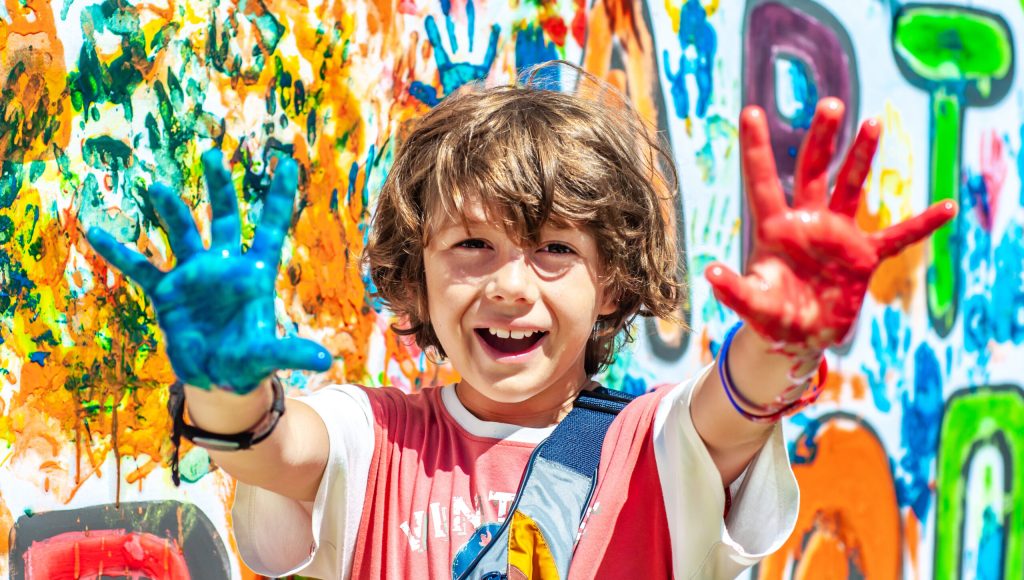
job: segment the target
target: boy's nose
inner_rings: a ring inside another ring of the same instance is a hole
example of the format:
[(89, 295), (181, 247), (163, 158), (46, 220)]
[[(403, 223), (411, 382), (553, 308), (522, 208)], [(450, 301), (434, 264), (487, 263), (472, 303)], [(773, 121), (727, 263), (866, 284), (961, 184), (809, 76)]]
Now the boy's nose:
[(519, 254), (508, 259), (496, 269), (488, 281), (485, 290), (487, 297), (493, 300), (501, 302), (518, 302), (531, 303), (537, 300), (539, 293), (536, 283), (535, 274), (526, 256)]

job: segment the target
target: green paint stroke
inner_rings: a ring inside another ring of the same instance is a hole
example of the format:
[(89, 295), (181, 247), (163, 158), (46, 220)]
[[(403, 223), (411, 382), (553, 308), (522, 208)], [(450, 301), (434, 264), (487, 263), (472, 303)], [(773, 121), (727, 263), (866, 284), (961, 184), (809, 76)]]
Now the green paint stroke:
[(949, 400), (943, 420), (937, 464), (938, 511), (936, 518), (935, 578), (957, 578), (961, 567), (964, 521), (967, 514), (967, 473), (970, 467), (967, 463), (977, 445), (992, 440), (999, 433), (1005, 438), (1009, 452), (1007, 472), (1013, 474), (1004, 507), (1010, 513), (998, 514), (1000, 519), (1005, 518), (1007, 535), (1002, 578), (1024, 578), (1024, 478), (1015, 475), (1024, 467), (1024, 391), (1017, 387), (1003, 386), (978, 388), (958, 393)]
[[(98, 121), (98, 111), (93, 105), (110, 102), (121, 105), (128, 120), (133, 118), (132, 96), (137, 88), (144, 83), (145, 76), (155, 64), (157, 54), (164, 49), (171, 35), (159, 33), (151, 45), (147, 46), (139, 15), (139, 9), (125, 0), (105, 0), (104, 2), (86, 7), (81, 14), (81, 27), (83, 34), (83, 43), (79, 53), (77, 70), (70, 72), (68, 83), (73, 108)], [(96, 37), (103, 32), (120, 37), (121, 54), (107, 65), (100, 61), (95, 47)], [(164, 27), (176, 27), (175, 22)]]
[[(904, 9), (897, 15), (893, 35), (893, 51), (903, 73), (912, 83), (931, 92), (932, 130), (930, 169), (930, 201), (934, 203), (959, 198), (961, 175), (960, 153), (964, 111), (969, 106), (990, 106), (1000, 101), (1009, 89), (1009, 83), (994, 84), (1012, 75), (1013, 55), (1012, 37), (1006, 23), (994, 14), (957, 7), (916, 6)], [(933, 326), (943, 336), (949, 333), (956, 318), (960, 263), (960, 245), (957, 240), (957, 220), (942, 227), (931, 239), (931, 252), (928, 276), (928, 304)]]
[[(931, 202), (958, 198), (960, 175), (960, 135), (962, 119), (961, 97), (942, 88), (932, 95), (932, 114), (933, 124), (931, 166)], [(933, 325), (947, 333), (955, 323), (956, 309), (955, 298), (958, 294), (957, 275), (959, 260), (955, 245), (951, 243), (956, 233), (956, 219), (948, 222), (933, 234), (930, 240), (932, 262), (928, 270), (927, 294), (929, 310), (933, 319)]]
[(1012, 60), (1012, 40), (1002, 21), (984, 14), (965, 11), (956, 7), (944, 8), (932, 7), (905, 10), (898, 19), (895, 34), (896, 49), (908, 65), (918, 76), (939, 82), (958, 81), (972, 81), (978, 83), (978, 90), (984, 97), (989, 94), (991, 81), (1005, 76), (1009, 73)]

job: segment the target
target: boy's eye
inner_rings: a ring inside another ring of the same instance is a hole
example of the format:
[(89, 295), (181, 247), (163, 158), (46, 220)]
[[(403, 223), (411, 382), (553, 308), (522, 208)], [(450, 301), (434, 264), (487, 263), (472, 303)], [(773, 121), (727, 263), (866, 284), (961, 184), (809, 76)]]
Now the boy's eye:
[(575, 251), (570, 247), (564, 244), (553, 242), (554, 243), (549, 243), (543, 246), (541, 249), (543, 251), (556, 254), (571, 254)]
[(487, 247), (485, 242), (480, 239), (468, 239), (463, 241), (456, 244), (456, 247), (462, 248), (473, 249), (483, 249)]

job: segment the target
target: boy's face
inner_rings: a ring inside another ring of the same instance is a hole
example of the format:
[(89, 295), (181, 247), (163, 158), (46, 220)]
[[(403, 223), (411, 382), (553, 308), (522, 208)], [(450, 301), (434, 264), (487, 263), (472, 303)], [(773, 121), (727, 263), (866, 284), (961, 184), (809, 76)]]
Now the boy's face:
[(584, 365), (584, 352), (597, 317), (615, 312), (615, 301), (599, 279), (600, 259), (595, 238), (583, 229), (544, 226), (538, 244), (522, 248), (498, 225), (489, 222), (480, 204), (466, 208), (469, 228), (455, 219), (437, 225), (424, 252), (429, 314), (434, 330), (450, 361), (463, 378), (458, 391), (465, 404), (467, 394), (493, 406), (528, 401), (539, 407), (548, 404), (563, 404), (557, 399), (573, 395), (588, 382)]

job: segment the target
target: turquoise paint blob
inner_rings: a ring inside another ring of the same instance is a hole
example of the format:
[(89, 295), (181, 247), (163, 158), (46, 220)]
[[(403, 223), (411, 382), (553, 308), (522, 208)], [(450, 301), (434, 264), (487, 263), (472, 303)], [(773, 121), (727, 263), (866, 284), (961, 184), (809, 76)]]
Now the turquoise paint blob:
[(798, 58), (787, 55), (781, 55), (775, 61), (776, 81), (776, 100), (778, 113), (789, 121), (790, 125), (795, 129), (809, 129), (819, 97), (818, 90), (813, 74), (807, 64)]
[(989, 505), (984, 511), (981, 537), (979, 541), (976, 575), (977, 580), (999, 580), (1004, 577), (1002, 568), (1003, 558), (1004, 530), (997, 516)]
[(211, 462), (208, 452), (204, 449), (198, 447), (194, 447), (182, 458), (179, 464), (179, 474), (182, 480), (188, 483), (195, 483), (211, 472)]
[(280, 369), (327, 370), (333, 360), (324, 347), (312, 341), (295, 337), (278, 339), (274, 309), (275, 285), (282, 247), (290, 223), (298, 179), (298, 168), (292, 159), (285, 159), (279, 164), (266, 199), (263, 214), (250, 251), (241, 252), (241, 228), (236, 191), (219, 151), (210, 151), (202, 157), (213, 214), (211, 245), (205, 248), (187, 206), (171, 188), (157, 184), (149, 189), (149, 197), (161, 219), (177, 264), (171, 271), (161, 272), (142, 255), (124, 246), (105, 230), (91, 227), (86, 237), (98, 253), (141, 287), (152, 304), (165, 337), (166, 351), (176, 376), (186, 384), (207, 389), (215, 387), (243, 394), (253, 391), (270, 373)]

